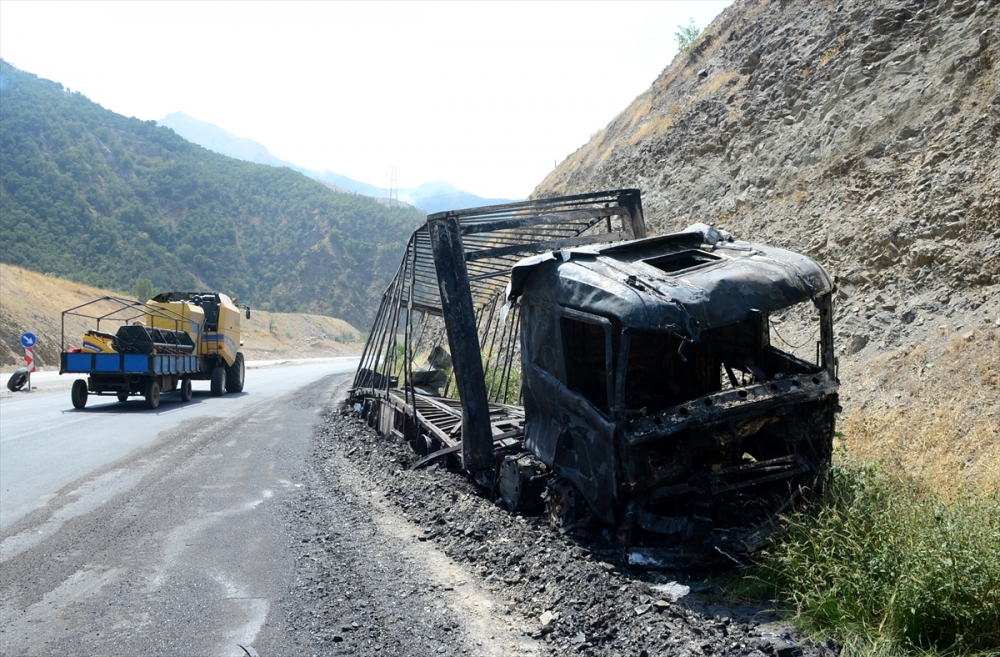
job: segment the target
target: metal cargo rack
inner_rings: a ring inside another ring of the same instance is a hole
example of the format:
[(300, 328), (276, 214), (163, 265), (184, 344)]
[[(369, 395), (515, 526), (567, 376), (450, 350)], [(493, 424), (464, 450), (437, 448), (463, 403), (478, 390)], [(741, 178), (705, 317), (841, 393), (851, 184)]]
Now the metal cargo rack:
[[(519, 450), (525, 415), (519, 404), (520, 319), (517, 307), (506, 306), (505, 295), (511, 268), (525, 256), (592, 244), (603, 244), (646, 237), (639, 190), (627, 189), (436, 213), (410, 236), (402, 262), (382, 298), (353, 383), (352, 398), (373, 427), (409, 441), (421, 456), (417, 466), (442, 457), (461, 456), (461, 467), (474, 474), (494, 472), (497, 453)], [(443, 391), (420, 389), (420, 372), (414, 369), (413, 358), (437, 345), (448, 345), (454, 369)]]
[[(66, 317), (78, 317), (95, 321), (95, 330), (101, 331), (101, 322), (114, 323), (116, 327), (126, 325), (146, 316), (150, 316), (174, 322), (175, 330), (180, 330), (182, 323), (187, 321), (182, 315), (166, 308), (150, 306), (142, 302), (111, 296), (104, 296), (66, 310), (61, 313), (61, 351), (67, 351), (66, 335)], [(104, 313), (96, 311), (91, 312), (91, 308), (102, 303), (111, 304), (113, 309)]]

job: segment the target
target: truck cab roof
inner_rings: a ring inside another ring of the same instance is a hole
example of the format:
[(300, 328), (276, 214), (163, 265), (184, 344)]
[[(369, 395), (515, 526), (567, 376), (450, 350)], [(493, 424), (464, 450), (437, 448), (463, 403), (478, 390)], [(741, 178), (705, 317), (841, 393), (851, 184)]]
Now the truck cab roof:
[(768, 313), (830, 293), (834, 281), (817, 262), (806, 256), (767, 245), (738, 241), (698, 224), (687, 231), (617, 244), (560, 250), (526, 258), (513, 267), (507, 296), (510, 301), (528, 293), (535, 302), (550, 302), (581, 311), (617, 319), (626, 327), (639, 330), (668, 331), (697, 342), (702, 331), (738, 322), (754, 312)]

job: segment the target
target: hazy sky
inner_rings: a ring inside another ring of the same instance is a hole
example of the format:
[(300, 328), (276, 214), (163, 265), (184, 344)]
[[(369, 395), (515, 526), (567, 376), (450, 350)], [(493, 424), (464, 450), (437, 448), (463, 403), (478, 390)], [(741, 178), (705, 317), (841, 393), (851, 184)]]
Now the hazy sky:
[(0, 57), (18, 68), (61, 83), (115, 112), (149, 121), (178, 110), (264, 144), (275, 156), (310, 168), (327, 169), (373, 184), (387, 186), (393, 166), (400, 188), (442, 179), (481, 196), (524, 198), (555, 165), (585, 143), (651, 84), (677, 53), (674, 33), (691, 19), (704, 28), (730, 1), (714, 2), (469, 2), (465, 3), (231, 2), (0, 2)]

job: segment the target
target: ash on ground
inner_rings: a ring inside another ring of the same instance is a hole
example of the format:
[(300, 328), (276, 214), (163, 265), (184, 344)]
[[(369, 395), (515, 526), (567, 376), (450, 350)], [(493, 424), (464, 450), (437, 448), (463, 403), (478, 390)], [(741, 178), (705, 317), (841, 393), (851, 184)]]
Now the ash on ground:
[(757, 657), (833, 657), (838, 647), (800, 640), (772, 611), (725, 603), (724, 592), (700, 575), (634, 570), (624, 563), (621, 550), (608, 536), (579, 531), (564, 534), (550, 527), (545, 518), (512, 514), (491, 502), (463, 475), (438, 466), (410, 470), (417, 456), (405, 442), (381, 437), (351, 410), (329, 411), (315, 434), (313, 460), (292, 533), (300, 548), (296, 602), (286, 613), (301, 642), (328, 654), (440, 654), (677, 656), (750, 655)]

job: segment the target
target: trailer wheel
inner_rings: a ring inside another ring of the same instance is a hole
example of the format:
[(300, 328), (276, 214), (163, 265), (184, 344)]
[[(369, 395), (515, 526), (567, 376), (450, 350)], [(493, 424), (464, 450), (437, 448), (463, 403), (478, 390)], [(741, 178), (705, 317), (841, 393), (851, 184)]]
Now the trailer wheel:
[(119, 402), (127, 402), (129, 397), (129, 393), (127, 392), (118, 392), (117, 394), (117, 398)]
[(71, 398), (74, 408), (78, 409), (82, 409), (86, 406), (88, 395), (87, 382), (81, 379), (78, 379), (74, 381), (71, 392)]
[(182, 402), (187, 402), (191, 400), (193, 395), (191, 379), (187, 377), (184, 377), (181, 382), (180, 387), (180, 398)]
[(149, 409), (154, 409), (158, 408), (160, 401), (160, 384), (155, 380), (151, 380), (146, 383), (144, 394), (146, 405)]
[(581, 506), (585, 505), (573, 485), (562, 477), (556, 476), (549, 483), (544, 495), (547, 513), (550, 525), (559, 530), (569, 530), (578, 524), (582, 514)]
[(238, 393), (243, 391), (245, 379), (245, 368), (244, 357), (242, 353), (237, 353), (236, 357), (232, 366), (226, 366), (226, 380), (225, 385), (227, 393)]
[(212, 396), (222, 396), (225, 391), (224, 387), (226, 376), (226, 369), (222, 366), (218, 366), (213, 369), (211, 375), (211, 385), (210, 387)]

